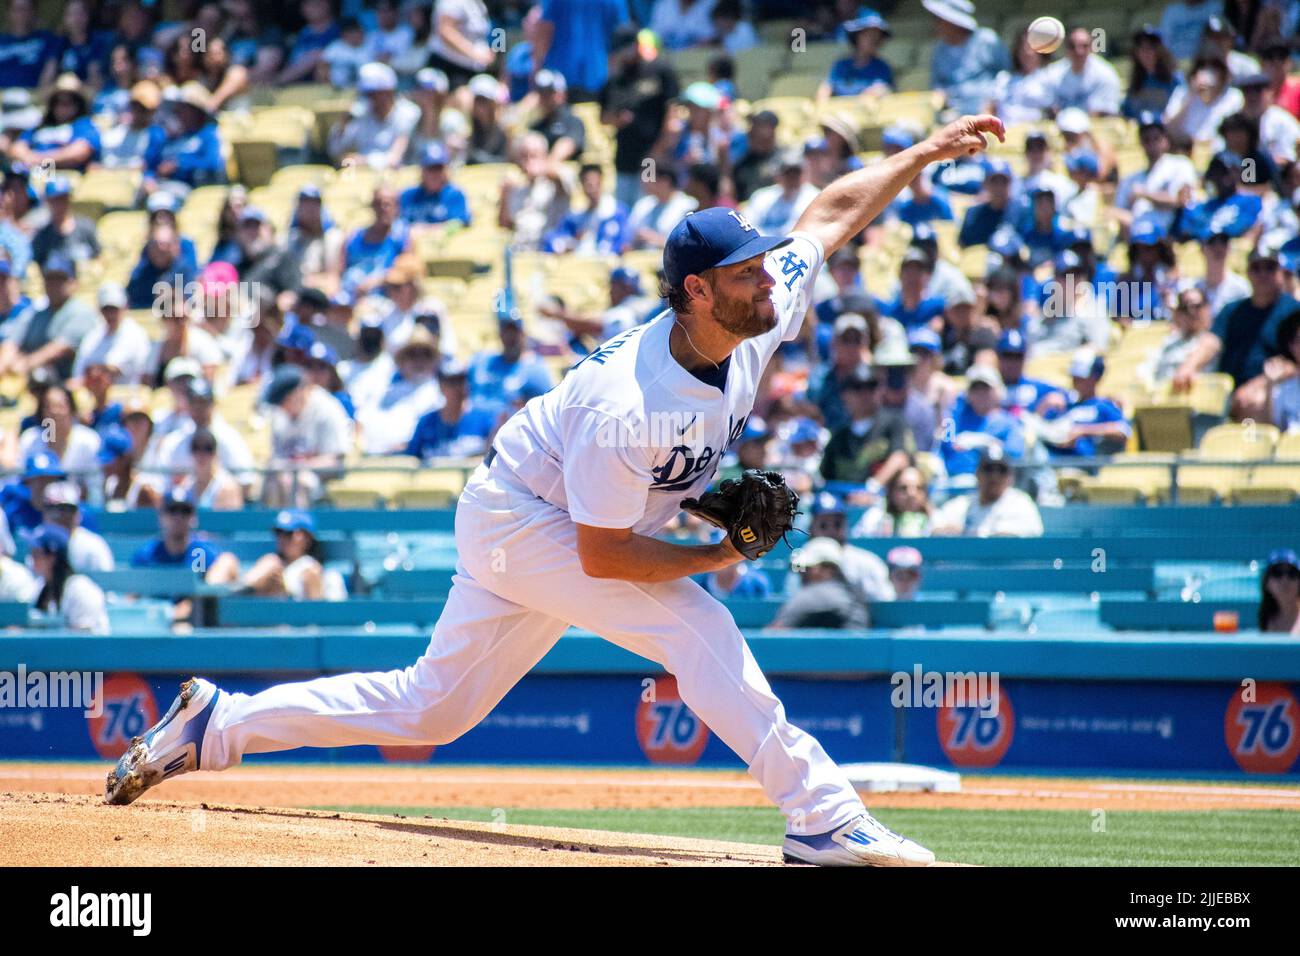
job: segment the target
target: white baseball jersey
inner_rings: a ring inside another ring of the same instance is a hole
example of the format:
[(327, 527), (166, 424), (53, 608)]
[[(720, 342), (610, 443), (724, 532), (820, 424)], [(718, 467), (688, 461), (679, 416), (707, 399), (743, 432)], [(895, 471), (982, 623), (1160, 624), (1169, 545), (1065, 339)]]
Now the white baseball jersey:
[(743, 341), (730, 357), (723, 391), (700, 380), (671, 357), (668, 339), (676, 318), (671, 310), (606, 342), (572, 369), (559, 386), (531, 401), (503, 426), (494, 442), (498, 459), (532, 493), (570, 514), (575, 522), (601, 528), (631, 528), (638, 534), (654, 534), (679, 512), (682, 497), (697, 496), (708, 486), (727, 447), (739, 437), (752, 408), (761, 372), (781, 342), (798, 334), (824, 254), (820, 241), (809, 234), (794, 234), (792, 243), (768, 253), (766, 268), (776, 281), (771, 294), (777, 321), (771, 332)]

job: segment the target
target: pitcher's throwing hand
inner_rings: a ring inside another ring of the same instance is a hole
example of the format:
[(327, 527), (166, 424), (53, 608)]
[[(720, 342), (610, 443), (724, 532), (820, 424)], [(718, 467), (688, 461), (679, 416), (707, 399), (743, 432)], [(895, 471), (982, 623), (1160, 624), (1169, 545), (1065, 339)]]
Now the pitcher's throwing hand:
[(934, 154), (933, 161), (953, 160), (966, 155), (975, 155), (988, 147), (987, 133), (996, 136), (1000, 142), (1005, 142), (1005, 126), (1000, 118), (990, 115), (961, 116), (930, 136), (922, 145), (928, 146)]

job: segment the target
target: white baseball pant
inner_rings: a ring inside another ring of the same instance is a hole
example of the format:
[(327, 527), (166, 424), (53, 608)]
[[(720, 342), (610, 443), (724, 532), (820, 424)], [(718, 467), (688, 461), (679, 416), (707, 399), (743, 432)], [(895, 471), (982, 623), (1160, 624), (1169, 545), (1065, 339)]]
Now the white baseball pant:
[(201, 767), (218, 771), (239, 763), (243, 755), (313, 746), (447, 744), (474, 727), (553, 646), (569, 624), (597, 633), (619, 646), (658, 663), (676, 677), (680, 697), (705, 724), (745, 762), (770, 799), (782, 809), (791, 832), (830, 832), (865, 810), (847, 778), (812, 736), (791, 725), (727, 609), (688, 578), (653, 585), (587, 577), (576, 552), (576, 531), (570, 516), (500, 474), (480, 465), (456, 508), (455, 532), (459, 559), (450, 595), (424, 655), (409, 668), (383, 673), (354, 673), (271, 687), (255, 695), (223, 694), (216, 705), (203, 742)]

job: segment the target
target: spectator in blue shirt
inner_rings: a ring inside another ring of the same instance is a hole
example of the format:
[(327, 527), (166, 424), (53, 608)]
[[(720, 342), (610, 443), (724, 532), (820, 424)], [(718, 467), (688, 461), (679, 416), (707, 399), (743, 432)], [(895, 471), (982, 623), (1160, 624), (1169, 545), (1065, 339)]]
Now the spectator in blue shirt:
[(958, 237), (958, 244), (962, 247), (987, 244), (996, 229), (1007, 220), (1011, 207), (1011, 184), (1013, 175), (1009, 164), (1004, 160), (995, 160), (990, 166), (984, 181), (986, 196), (985, 201), (972, 206), (966, 211)]
[(1027, 345), (1025, 337), (1021, 331), (1012, 329), (1002, 333), (997, 342), (998, 367), (1005, 391), (1002, 407), (1018, 417), (1023, 410), (1042, 415), (1047, 410), (1041, 407), (1043, 399), (1052, 394), (1060, 394), (1060, 389), (1050, 383), (1024, 376), (1024, 367)]
[(24, 133), (10, 148), (10, 160), (34, 167), (50, 161), (59, 169), (84, 170), (87, 165), (98, 158), (100, 149), (100, 134), (89, 117), (88, 101), (80, 80), (74, 74), (63, 74), (56, 82), (41, 125)]
[(210, 108), (210, 98), (204, 87), (196, 80), (182, 86), (172, 108), (178, 127), (159, 144), (154, 145), (146, 154), (145, 161), (150, 178), (145, 187), (149, 192), (161, 187), (182, 196), (194, 187), (224, 182), (226, 177), (226, 166), (217, 124)]
[(566, 78), (571, 103), (595, 100), (607, 81), (609, 52), (608, 39), (617, 27), (627, 22), (629, 18), (626, 0), (541, 0), (541, 15), (533, 50), (533, 65), (556, 71)]
[(479, 407), (469, 399), (468, 367), (450, 360), (438, 372), (439, 386), (444, 399), (443, 406), (422, 416), (419, 420), (406, 450), (406, 454), (423, 459), (438, 457), (464, 457), (482, 454), (486, 449), (487, 441), (498, 415), (487, 409)]
[(504, 411), (528, 389), (537, 394), (545, 393), (553, 384), (552, 374), (539, 357), (528, 348), (522, 320), (504, 314), (499, 321), (499, 331), (502, 349), (498, 352), (481, 352), (472, 359), (468, 373), (470, 399), (477, 405), (494, 414)]
[(935, 189), (924, 171), (915, 177), (909, 188), (896, 199), (889, 207), (889, 216), (914, 227), (920, 224), (936, 221), (951, 221), (955, 217), (943, 189)]
[(950, 477), (974, 474), (979, 464), (982, 449), (994, 445), (999, 445), (1010, 459), (1020, 460), (1024, 453), (1024, 438), (1019, 422), (1000, 407), (1005, 391), (997, 371), (985, 365), (973, 365), (966, 371), (967, 391), (954, 402), (950, 422), (942, 423), (940, 453)]
[(944, 313), (945, 301), (939, 297), (925, 295), (932, 273), (930, 258), (918, 247), (910, 246), (904, 254), (900, 267), (898, 292), (891, 300), (877, 300), (876, 305), (880, 314), (896, 320), (902, 324), (907, 331), (930, 324)]
[(576, 252), (586, 255), (619, 255), (626, 249), (632, 238), (628, 226), (628, 210), (610, 194), (605, 193), (603, 187), (603, 170), (599, 164), (591, 163), (582, 166), (579, 173), (579, 182), (588, 206), (583, 210), (571, 209), (555, 228), (543, 237), (543, 249), (553, 253)]
[(975, 18), (975, 8), (971, 0), (923, 0), (922, 6), (933, 15), (937, 41), (932, 55), (929, 87), (943, 92), (947, 108), (959, 114), (984, 113), (993, 98), (998, 73), (1012, 69), (1008, 50), (993, 30), (978, 25)]
[(6, 32), (0, 34), (0, 88), (21, 87), (32, 89), (48, 85), (57, 69), (60, 41), (54, 34), (44, 30), (36, 29), (35, 0), (9, 0)]
[(158, 511), (160, 536), (147, 542), (136, 551), (130, 562), (133, 567), (188, 567), (212, 584), (227, 583), (238, 578), (238, 561), (232, 553), (222, 551), (207, 540), (195, 534), (197, 524), (195, 504), (187, 492), (180, 487), (173, 487), (164, 494)]
[(867, 93), (888, 93), (894, 89), (894, 79), (891, 66), (877, 54), (883, 42), (891, 36), (887, 21), (873, 10), (864, 10), (861, 15), (844, 23), (843, 28), (853, 52), (853, 56), (843, 58), (832, 64), (827, 80), (821, 84), (817, 96), (819, 102), (834, 96), (849, 96)]
[(421, 158), (421, 176), (419, 184), (404, 191), (399, 200), (400, 218), (413, 235), (439, 232), (445, 223), (456, 222), (466, 226), (470, 225), (471, 217), (466, 196), (460, 189), (451, 183), (448, 174), (449, 154), (441, 143), (434, 142), (427, 146)]
[(1050, 188), (1040, 187), (1033, 191), (1031, 208), (1029, 214), (1020, 218), (1016, 224), (1018, 233), (1024, 244), (1024, 252), (1027, 256), (1030, 267), (1034, 268), (1052, 259), (1058, 253), (1069, 247), (1069, 234), (1061, 227), (1056, 207), (1056, 194)]
[(1119, 406), (1109, 399), (1097, 396), (1096, 387), (1105, 370), (1104, 359), (1092, 349), (1080, 349), (1074, 355), (1069, 369), (1073, 384), (1073, 394), (1068, 396), (1058, 392), (1048, 397), (1043, 404), (1049, 421), (1064, 420), (1070, 423), (1068, 437), (1058, 444), (1046, 443), (1054, 456), (1092, 457), (1102, 453), (1121, 450), (1131, 434), (1131, 428)]
[[(1220, 152), (1211, 159), (1205, 174), (1205, 182), (1211, 197), (1196, 205), (1181, 210), (1175, 221), (1175, 233), (1180, 239), (1206, 242), (1212, 234), (1220, 233), (1233, 239), (1242, 236), (1256, 224), (1262, 209), (1262, 199), (1257, 195), (1240, 191), (1241, 158), (1232, 153)], [(1259, 181), (1264, 182), (1267, 178), (1264, 169), (1259, 169)], [(1227, 126), (1234, 117), (1230, 117), (1222, 125)]]
[(148, 237), (140, 258), (132, 272), (127, 285), (127, 295), (130, 309), (151, 309), (159, 299), (156, 287), (160, 283), (168, 287), (179, 285), (183, 289), (187, 283), (198, 279), (198, 270), (196, 262), (186, 252), (182, 238), (172, 223), (165, 217), (159, 216), (152, 220)]
[(17, 328), (13, 323), (23, 319), (33, 308), (32, 302), (23, 292), (15, 269), (9, 260), (0, 253), (0, 339), (4, 338), (10, 329)]
[(386, 272), (409, 245), (409, 231), (405, 222), (398, 218), (399, 204), (397, 194), (391, 186), (381, 185), (374, 190), (371, 205), (375, 220), (368, 226), (355, 231), (343, 246), (341, 268), (343, 290), (357, 297), (372, 291), (383, 284)]
[[(276, 84), (281, 85), (303, 82), (312, 82), (317, 79), (324, 49), (341, 36), (339, 26), (334, 17), (331, 0), (302, 0), (298, 8), (305, 23), (296, 36), (289, 50), (287, 61), (277, 77)], [(318, 77), (323, 82), (327, 81), (327, 77)]]
[(91, 5), (88, 0), (65, 0), (62, 21), (63, 32), (58, 38), (60, 44), (59, 61), (59, 71), (72, 74), (96, 87), (100, 86), (107, 64), (107, 58), (113, 37), (112, 32), (93, 30)]
[(42, 523), (43, 516), (39, 506), (44, 500), (45, 489), (53, 482), (67, 480), (67, 475), (57, 456), (44, 449), (29, 456), (24, 464), (24, 472), (0, 486), (0, 508), (3, 512), (6, 526), (4, 530), (10, 534), (36, 527)]

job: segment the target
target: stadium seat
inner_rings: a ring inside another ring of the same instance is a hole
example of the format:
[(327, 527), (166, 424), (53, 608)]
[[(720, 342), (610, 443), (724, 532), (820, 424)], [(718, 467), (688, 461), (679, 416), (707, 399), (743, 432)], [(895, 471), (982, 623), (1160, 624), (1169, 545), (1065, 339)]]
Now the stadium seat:
[(1274, 448), (1274, 458), (1280, 461), (1300, 463), (1300, 432), (1289, 432), (1280, 436)]
[[(1247, 468), (1228, 465), (1204, 465), (1192, 463), (1180, 465), (1177, 471), (1177, 493), (1179, 502), (1185, 504), (1208, 504), (1217, 499), (1224, 503), (1231, 503), (1236, 492), (1247, 487), (1250, 481)], [(1193, 462), (1197, 459), (1184, 459)]]
[(1273, 425), (1261, 424), (1239, 424), (1231, 423), (1215, 426), (1204, 435), (1197, 449), (1197, 457), (1204, 459), (1222, 459), (1234, 461), (1253, 461), (1272, 457), (1274, 448), (1280, 436), (1279, 429)]
[(1081, 497), (1090, 504), (1129, 504), (1162, 502), (1168, 498), (1172, 477), (1170, 465), (1176, 460), (1172, 454), (1137, 453), (1114, 455), (1110, 464), (1103, 466), (1095, 477), (1082, 479), (1079, 491)]
[(1134, 427), (1140, 449), (1144, 451), (1163, 452), (1181, 452), (1192, 447), (1194, 440), (1191, 409), (1183, 405), (1167, 404), (1154, 404), (1136, 407), (1133, 414)]
[(1288, 465), (1265, 464), (1251, 468), (1249, 480), (1244, 486), (1237, 487), (1233, 493), (1233, 502), (1237, 504), (1256, 505), (1290, 505), (1300, 494), (1300, 465)]

